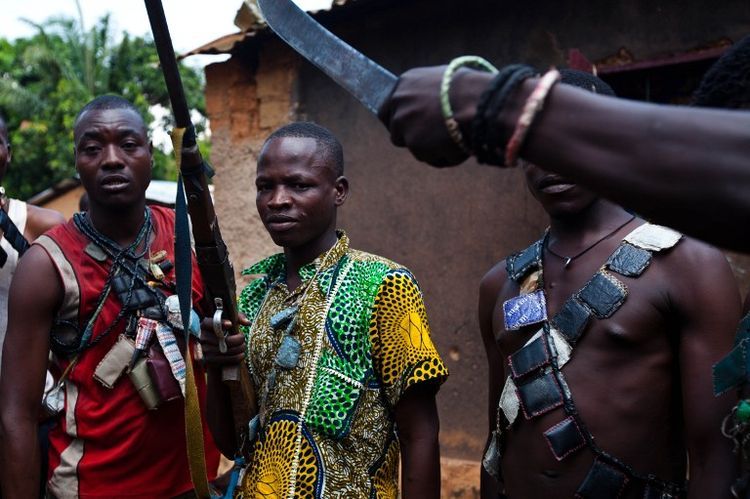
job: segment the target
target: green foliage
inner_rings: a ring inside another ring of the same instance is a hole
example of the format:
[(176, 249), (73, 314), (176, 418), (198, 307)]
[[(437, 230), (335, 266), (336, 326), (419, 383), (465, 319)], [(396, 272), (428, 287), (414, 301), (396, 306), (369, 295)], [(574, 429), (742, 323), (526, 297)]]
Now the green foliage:
[[(172, 153), (167, 153), (155, 147), (153, 156), (154, 166), (152, 173), (154, 179), (173, 180), (177, 179), (178, 169), (176, 165), (175, 159)], [(198, 144), (204, 160), (210, 163), (211, 143), (208, 139), (198, 137)]]
[[(26, 21), (37, 30), (33, 36), (12, 41), (0, 38), (0, 111), (6, 118), (13, 149), (13, 160), (3, 184), (12, 196), (24, 199), (75, 173), (73, 156), (72, 127), (76, 115), (83, 105), (97, 95), (118, 94), (132, 101), (142, 113), (149, 127), (166, 127), (171, 123), (155, 123), (149, 109), (155, 105), (170, 106), (153, 41), (149, 38), (132, 37), (125, 32), (119, 41), (114, 41), (108, 16), (104, 16), (91, 29), (83, 30), (81, 21), (68, 18), (51, 18), (42, 25)], [(202, 73), (183, 64), (180, 69), (187, 100), (202, 117), (205, 113)], [(154, 178), (161, 179), (177, 178), (173, 155), (154, 149)], [(205, 129), (205, 117), (195, 127), (200, 131)]]

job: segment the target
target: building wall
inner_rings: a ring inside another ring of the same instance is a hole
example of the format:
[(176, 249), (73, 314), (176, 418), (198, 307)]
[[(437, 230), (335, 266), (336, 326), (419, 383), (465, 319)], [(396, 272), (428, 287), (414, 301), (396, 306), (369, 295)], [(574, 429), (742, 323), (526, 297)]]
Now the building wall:
[[(312, 119), (330, 128), (342, 140), (352, 192), (341, 212), (340, 225), (348, 231), (354, 246), (399, 261), (413, 270), (423, 287), (434, 339), (452, 373), (438, 396), (443, 456), (479, 460), (487, 430), (486, 365), (476, 317), (477, 290), (481, 277), (494, 263), (538, 238), (546, 224), (545, 215), (527, 193), (521, 172), (479, 165), (472, 161), (459, 168), (437, 170), (416, 162), (406, 151), (392, 147), (382, 125), (342, 89), (274, 40), (250, 44), (228, 62), (207, 67), (207, 104), (213, 132), (213, 159), (217, 168), (216, 201), (235, 264), (240, 267), (275, 250), (259, 224), (252, 203), (252, 181), (259, 145), (271, 129), (291, 118)], [(320, 18), (358, 49), (396, 73), (417, 65), (442, 64), (463, 53), (476, 53), (500, 64), (524, 60), (542, 66), (564, 63), (568, 48), (579, 48), (591, 61), (602, 59), (625, 47), (639, 60), (692, 49), (725, 37), (736, 40), (750, 31), (750, 2), (722, 2), (707, 8), (705, 2), (669, 1), (594, 2), (574, 1), (513, 2), (477, 0), (415, 0), (408, 2), (383, 1), (354, 3), (342, 11), (328, 13)], [(747, 267), (746, 257), (734, 257), (740, 271)]]
[(52, 199), (45, 203), (40, 205), (41, 207), (51, 209), (59, 212), (67, 219), (71, 218), (73, 214), (79, 211), (79, 205), (80, 199), (84, 192), (83, 186), (78, 186), (73, 189), (57, 197)]
[[(212, 161), (217, 173), (214, 179), (216, 211), (237, 273), (262, 257), (279, 251), (265, 231), (257, 215), (255, 204), (255, 176), (257, 157), (264, 140), (274, 129), (293, 119), (296, 102), (293, 89), (299, 59), (284, 47), (278, 45), (262, 52), (259, 58), (262, 70), (257, 76), (250, 68), (251, 63), (238, 57), (223, 63), (210, 65), (206, 69), (206, 104), (212, 132)], [(243, 285), (242, 277), (238, 275), (238, 286)]]

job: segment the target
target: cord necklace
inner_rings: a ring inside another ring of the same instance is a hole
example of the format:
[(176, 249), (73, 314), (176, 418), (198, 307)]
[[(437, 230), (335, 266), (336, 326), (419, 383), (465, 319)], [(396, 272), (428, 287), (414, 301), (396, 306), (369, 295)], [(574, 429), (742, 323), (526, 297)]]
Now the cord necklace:
[(592, 249), (605, 240), (611, 237), (625, 226), (634, 220), (637, 217), (633, 214), (629, 219), (591, 244), (578, 253), (572, 256), (565, 256), (555, 252), (549, 245), (549, 237), (546, 241), (545, 247), (548, 252), (554, 256), (564, 261), (564, 268), (567, 269), (571, 263)]

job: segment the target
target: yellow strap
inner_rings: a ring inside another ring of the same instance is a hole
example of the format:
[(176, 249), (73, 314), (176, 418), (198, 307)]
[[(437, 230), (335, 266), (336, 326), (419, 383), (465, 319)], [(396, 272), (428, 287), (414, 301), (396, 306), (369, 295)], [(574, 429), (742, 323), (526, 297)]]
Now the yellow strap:
[(173, 147), (173, 151), (176, 163), (177, 168), (179, 169), (181, 165), (181, 152), (183, 137), (186, 130), (185, 128), (174, 128), (171, 133), (171, 138)]
[(188, 459), (192, 481), (194, 485), (196, 496), (200, 498), (210, 498), (210, 494), (207, 477), (202, 424), (200, 407), (194, 373), (192, 356), (188, 345), (187, 351), (186, 366), (185, 416)]
[[(193, 367), (193, 362), (188, 339), (185, 358), (186, 368), (185, 410), (186, 444), (191, 478), (196, 496), (202, 499), (210, 498), (210, 494), (207, 477), (205, 454), (200, 406)], [(181, 167), (181, 151), (183, 136), (186, 128), (174, 128), (171, 135), (175, 159), (177, 167)]]

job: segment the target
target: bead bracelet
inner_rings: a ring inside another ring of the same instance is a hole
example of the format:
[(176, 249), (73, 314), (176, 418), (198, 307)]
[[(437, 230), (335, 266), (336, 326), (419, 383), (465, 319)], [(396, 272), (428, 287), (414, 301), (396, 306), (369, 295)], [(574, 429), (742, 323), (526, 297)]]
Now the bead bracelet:
[(515, 166), (522, 145), (534, 120), (543, 107), (545, 101), (552, 87), (561, 79), (561, 75), (557, 70), (553, 68), (544, 75), (539, 81), (526, 102), (517, 123), (513, 133), (506, 146), (505, 165), (509, 167)]
[(456, 71), (462, 67), (468, 67), (492, 73), (497, 73), (497, 68), (483, 58), (476, 56), (462, 56), (452, 60), (447, 67), (443, 75), (440, 91), (440, 97), (442, 113), (444, 118), (446, 127), (451, 138), (465, 153), (470, 155), (471, 151), (465, 141), (458, 124), (453, 114), (449, 96), (452, 79)]

